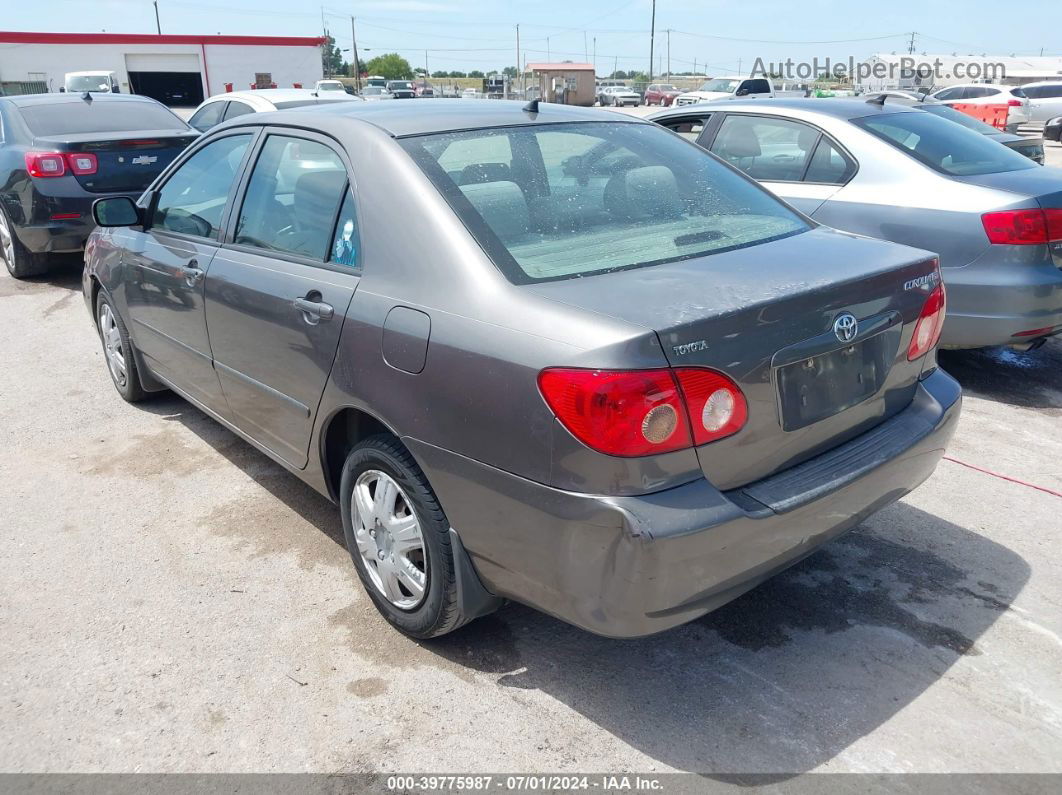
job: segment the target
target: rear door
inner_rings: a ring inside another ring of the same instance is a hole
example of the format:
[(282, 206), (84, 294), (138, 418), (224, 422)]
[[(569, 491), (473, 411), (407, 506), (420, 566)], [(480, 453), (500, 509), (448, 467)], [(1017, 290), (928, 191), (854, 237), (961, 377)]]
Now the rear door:
[(1024, 89), (1027, 97), (1031, 121), (1042, 123), (1062, 114), (1062, 83)]
[(260, 141), (229, 228), (226, 241), (213, 260), (206, 279), (206, 316), (215, 366), (235, 425), (289, 464), (300, 468), (306, 464), (309, 438), (318, 405), (334, 359), (346, 311), (360, 278), (357, 223), (348, 164), (339, 147), (328, 138), (306, 131), (269, 129)]
[(211, 362), (204, 310), (204, 277), (217, 250), (228, 209), (228, 202), (252, 144), (252, 132), (236, 132), (216, 138), (194, 152), (170, 174), (155, 195), (146, 232), (134, 228), (122, 233), (130, 236), (124, 247), (122, 263), (125, 270), (122, 297), (137, 349), (148, 359), (150, 369), (212, 411), (225, 415), (225, 402)]
[(834, 141), (817, 128), (807, 123), (775, 117), (728, 113), (719, 125), (706, 148), (741, 170), (808, 215), (812, 215), (844, 185), (856, 170), (854, 160)]

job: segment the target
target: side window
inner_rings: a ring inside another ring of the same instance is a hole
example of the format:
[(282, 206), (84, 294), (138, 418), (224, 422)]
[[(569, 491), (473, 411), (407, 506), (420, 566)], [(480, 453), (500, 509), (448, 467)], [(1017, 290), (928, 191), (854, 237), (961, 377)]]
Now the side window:
[(1062, 84), (1055, 84), (1057, 85), (1044, 86), (1039, 89), (1039, 98), (1058, 98), (1062, 97)]
[(218, 101), (209, 103), (198, 110), (189, 120), (189, 125), (198, 131), (203, 132), (218, 124), (221, 120), (222, 114), (227, 103), (223, 101)]
[(355, 204), (352, 193), (347, 189), (339, 214), (333, 238), (333, 242), (329, 261), (335, 264), (360, 269), (360, 263), (358, 259), (358, 245), (357, 222)]
[(692, 141), (696, 141), (700, 136), (710, 115), (702, 118), (688, 119), (683, 119), (671, 121), (667, 121), (664, 125), (673, 131)]
[(771, 87), (767, 79), (751, 79), (744, 81), (741, 87), (747, 89), (749, 93), (771, 93)]
[(224, 121), (239, 116), (254, 113), (254, 109), (246, 103), (237, 100), (233, 100), (228, 103), (228, 107), (224, 114)]
[(161, 188), (152, 219), (151, 225), (156, 228), (217, 240), (222, 216), (237, 172), (251, 139), (250, 133), (217, 139), (196, 152), (176, 170)]
[(846, 181), (854, 170), (854, 166), (824, 134), (816, 147), (804, 179), (805, 182), (833, 184), (840, 184)]
[(783, 119), (735, 115), (729, 115), (724, 120), (710, 150), (756, 179), (766, 181), (800, 181), (820, 134), (817, 130), (805, 124)]
[(996, 89), (986, 88), (967, 88), (964, 93), (964, 98), (982, 98), (1002, 93)]
[(333, 237), (335, 221), (347, 182), (346, 168), (338, 155), (329, 147), (315, 141), (270, 134), (262, 148), (254, 167), (241, 208), (235, 236), (235, 243), (264, 249), (300, 255), (323, 262), (328, 255), (328, 247)]
[(936, 95), (936, 99), (943, 101), (959, 99), (962, 94), (962, 89), (958, 88), (951, 88), (943, 91)]

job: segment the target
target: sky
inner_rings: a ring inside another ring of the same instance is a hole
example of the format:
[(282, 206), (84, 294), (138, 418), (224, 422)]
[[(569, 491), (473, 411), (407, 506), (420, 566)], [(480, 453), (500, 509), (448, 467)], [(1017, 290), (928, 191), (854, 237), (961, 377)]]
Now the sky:
[[(516, 63), (516, 24), (519, 28), (523, 62), (554, 60), (595, 61), (599, 73), (649, 69), (652, 0), (532, 0), (374, 0), (307, 2), (288, 0), (158, 0), (163, 34), (320, 35), (325, 25), (341, 49), (351, 47), (351, 15), (355, 20), (358, 47), (363, 61), (383, 52), (399, 52), (414, 66), (428, 65), (429, 70), (491, 71)], [(696, 71), (716, 75), (747, 72), (758, 57), (766, 62), (856, 58), (858, 62), (875, 52), (906, 52), (913, 32), (916, 54), (1062, 55), (1062, 4), (1054, 0), (1024, 0), (1021, 13), (1009, 13), (995, 0), (968, 0), (961, 4), (888, 0), (880, 4), (782, 0), (657, 0), (653, 73), (670, 71)], [(20, 31), (153, 33), (157, 29), (151, 0), (1, 0), (0, 28)]]

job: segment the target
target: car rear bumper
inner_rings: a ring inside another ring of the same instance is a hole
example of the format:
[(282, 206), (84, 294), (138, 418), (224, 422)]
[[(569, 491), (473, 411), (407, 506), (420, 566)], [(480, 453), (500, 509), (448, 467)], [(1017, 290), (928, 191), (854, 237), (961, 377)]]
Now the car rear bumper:
[[(942, 269), (942, 274), (948, 293), (948, 309), (940, 346), (947, 348), (972, 348), (1031, 342), (1041, 336), (1047, 336), (1062, 329), (1062, 269), (1051, 260), (1040, 257), (1044, 246), (993, 246), (988, 254), (963, 267)], [(1019, 332), (1052, 328), (1043, 335), (1017, 336)]]
[(46, 195), (36, 191), (33, 195), (28, 219), (12, 219), (15, 233), (22, 244), (32, 253), (72, 253), (82, 251), (86, 241), (95, 226), (92, 216), (92, 205), (98, 199), (119, 196), (127, 196), (135, 201), (140, 193), (109, 193), (91, 194), (76, 188), (76, 195)]
[(637, 637), (665, 630), (696, 618), (720, 606), (797, 561), (921, 484), (934, 470), (954, 430), (962, 403), (959, 384), (939, 369), (919, 384), (912, 406), (861, 437), (794, 468), (731, 492), (721, 492), (702, 479), (662, 492), (638, 497), (609, 497), (564, 492), (508, 474), (414, 440), (406, 440), (429, 477), (485, 586), (493, 593), (526, 603), (589, 631), (612, 637)]

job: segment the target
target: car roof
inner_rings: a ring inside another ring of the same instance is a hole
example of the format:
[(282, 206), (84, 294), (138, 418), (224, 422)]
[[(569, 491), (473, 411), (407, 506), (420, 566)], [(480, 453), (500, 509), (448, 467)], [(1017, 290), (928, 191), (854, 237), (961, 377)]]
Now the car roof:
[(308, 98), (312, 98), (316, 91), (312, 88), (278, 88), (276, 89), (264, 89), (242, 90), (222, 93), (211, 96), (206, 101), (219, 101), (230, 99), (260, 98), (270, 102), (277, 102)]
[(722, 111), (730, 109), (753, 110), (794, 110), (813, 113), (848, 120), (886, 113), (909, 112), (917, 112), (917, 109), (904, 104), (898, 99), (894, 102), (887, 101), (883, 107), (863, 99), (829, 98), (772, 98), (724, 100), (717, 103), (704, 103), (697, 105), (686, 105), (653, 114), (653, 118), (657, 119), (684, 115), (705, 108)]
[(373, 124), (394, 137), (399, 137), (464, 130), (565, 122), (610, 122), (649, 123), (636, 117), (599, 109), (540, 102), (538, 113), (524, 112), (525, 102), (510, 100), (481, 100), (439, 99), (420, 102), (373, 102), (331, 103), (326, 106), (318, 105), (291, 110), (290, 119), (303, 118), (303, 114), (312, 113), (316, 115), (345, 116)]
[[(4, 96), (1, 98), (18, 107), (55, 104), (85, 102), (84, 92), (65, 92), (61, 93), (50, 93)], [(91, 92), (91, 102), (136, 102), (158, 104), (156, 100), (140, 95), (101, 93)]]

